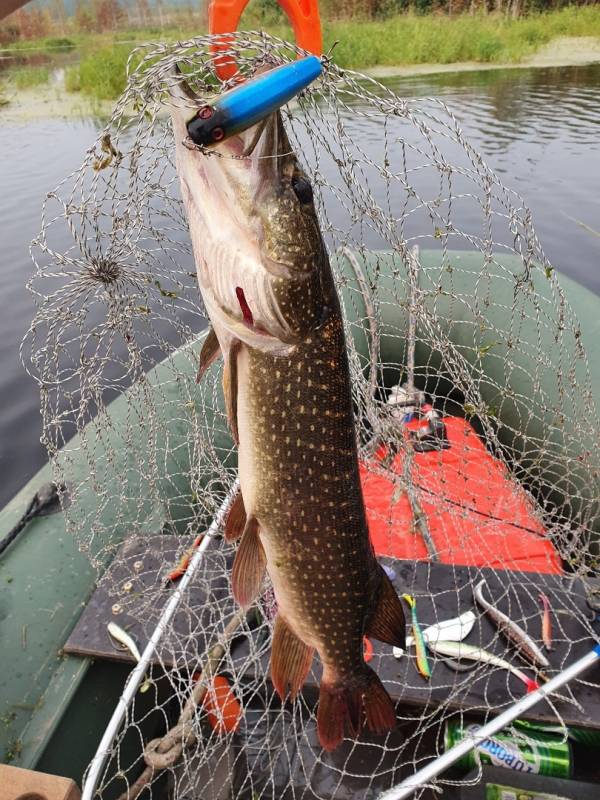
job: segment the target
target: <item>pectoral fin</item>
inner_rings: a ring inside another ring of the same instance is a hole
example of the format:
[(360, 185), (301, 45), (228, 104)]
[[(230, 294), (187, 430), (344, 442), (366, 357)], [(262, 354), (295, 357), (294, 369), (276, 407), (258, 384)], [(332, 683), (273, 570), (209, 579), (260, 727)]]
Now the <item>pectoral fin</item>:
[(221, 350), (219, 342), (212, 326), (206, 336), (201, 350), (200, 357), (199, 367), (195, 383), (199, 383), (208, 369), (221, 355)]
[(271, 660), (271, 678), (275, 689), (282, 700), (286, 697), (289, 684), (291, 697), (293, 700), (302, 687), (309, 671), (313, 659), (314, 649), (302, 641), (293, 631), (279, 613), (276, 618), (273, 636)]
[(259, 535), (259, 523), (255, 517), (250, 517), (247, 521), (234, 561), (232, 573), (232, 585), (234, 597), (241, 607), (245, 609), (249, 607), (258, 595), (266, 568), (266, 556)]
[(226, 541), (234, 541), (240, 538), (244, 531), (247, 521), (247, 517), (241, 492), (239, 490), (236, 496), (229, 511), (225, 525), (224, 534)]
[(239, 444), (239, 440), (237, 420), (237, 394), (238, 390), (237, 371), (237, 357), (241, 347), (241, 342), (235, 339), (230, 346), (226, 357), (223, 378), (223, 385), (227, 415), (231, 432), (236, 445)]
[(366, 634), (378, 640), (404, 649), (405, 645), (406, 627), (404, 612), (401, 602), (390, 580), (381, 568), (380, 573), (381, 577), (378, 602), (367, 627)]

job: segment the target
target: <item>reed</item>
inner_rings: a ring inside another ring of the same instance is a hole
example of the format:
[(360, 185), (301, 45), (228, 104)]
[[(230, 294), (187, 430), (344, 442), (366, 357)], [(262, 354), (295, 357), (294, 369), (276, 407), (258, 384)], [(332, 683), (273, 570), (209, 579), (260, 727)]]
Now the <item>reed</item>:
[(405, 14), (386, 20), (359, 23), (355, 21), (339, 21), (325, 26), (326, 42), (340, 41), (335, 50), (335, 60), (341, 67), (366, 68), (378, 65), (406, 65), (428, 63), (446, 64), (470, 61), (485, 63), (518, 63), (558, 36), (600, 36), (600, 6), (570, 7), (559, 11), (532, 15), (514, 20), (503, 16), (466, 14), (458, 16)]
[[(600, 36), (600, 4), (582, 7), (569, 7), (556, 11), (532, 14), (514, 20), (503, 15), (463, 14), (451, 17), (444, 14), (421, 15), (408, 13), (377, 21), (361, 19), (329, 21), (324, 24), (324, 37), (326, 50), (335, 42), (334, 59), (341, 67), (361, 69), (377, 66), (403, 66), (427, 63), (434, 64), (448, 64), (460, 62), (497, 63), (517, 63), (531, 55), (558, 36)], [(201, 32), (198, 28), (179, 27), (160, 30), (152, 29), (122, 30), (113, 34), (78, 35), (76, 44), (81, 52), (80, 62), (67, 70), (66, 86), (69, 91), (79, 91), (99, 100), (112, 99), (119, 95), (125, 84), (125, 68), (129, 54), (137, 42), (160, 39), (170, 41), (190, 37)], [(267, 8), (262, 17), (244, 16), (241, 27), (261, 27), (277, 35), (290, 39), (291, 33), (279, 14), (273, 13)]]
[(13, 76), (13, 82), (16, 89), (23, 90), (39, 86), (48, 82), (50, 77), (50, 71), (47, 67), (31, 66), (27, 66), (16, 71)]

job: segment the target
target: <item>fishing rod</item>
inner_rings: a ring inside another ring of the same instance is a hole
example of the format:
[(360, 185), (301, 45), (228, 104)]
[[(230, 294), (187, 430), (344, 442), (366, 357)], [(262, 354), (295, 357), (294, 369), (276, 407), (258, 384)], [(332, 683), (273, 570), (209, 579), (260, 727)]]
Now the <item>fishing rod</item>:
[(381, 794), (377, 800), (407, 800), (417, 791), (426, 786), (460, 759), (476, 748), (484, 741), (500, 731), (542, 700), (590, 668), (600, 660), (600, 643), (593, 649), (535, 691), (525, 696), (499, 715), (430, 763), (394, 787)]

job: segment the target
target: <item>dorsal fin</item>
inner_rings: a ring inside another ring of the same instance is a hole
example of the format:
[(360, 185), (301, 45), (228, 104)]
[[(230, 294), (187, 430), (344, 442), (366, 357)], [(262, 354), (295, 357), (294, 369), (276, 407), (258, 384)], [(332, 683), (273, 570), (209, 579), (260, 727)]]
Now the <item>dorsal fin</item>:
[(381, 575), (378, 602), (367, 626), (366, 635), (391, 645), (403, 648), (405, 647), (406, 625), (404, 611), (400, 600), (390, 580), (381, 567), (379, 567)]

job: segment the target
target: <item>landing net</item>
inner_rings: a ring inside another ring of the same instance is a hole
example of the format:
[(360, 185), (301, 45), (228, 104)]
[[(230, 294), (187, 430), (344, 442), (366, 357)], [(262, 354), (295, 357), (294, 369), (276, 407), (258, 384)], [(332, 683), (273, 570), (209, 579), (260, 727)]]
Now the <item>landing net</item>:
[[(541, 591), (550, 599), (553, 646), (545, 676), (556, 674), (597, 641), (591, 608), (599, 520), (599, 427), (580, 325), (534, 233), (530, 212), (520, 197), (505, 186), (466, 140), (452, 111), (437, 99), (405, 100), (374, 79), (339, 69), (327, 58), (323, 79), (283, 111), (287, 131), (314, 188), (321, 228), (331, 256), (346, 321), (363, 481), (373, 542), (398, 591), (414, 595), (422, 628), (473, 610), (476, 623), (464, 642), (483, 648), (537, 677), (473, 601), (473, 588), (484, 578), (486, 595), (541, 644)], [(40, 385), (44, 441), (63, 495), (65, 522), (114, 600), (111, 618), (145, 645), (174, 586), (166, 578), (220, 511), (236, 478), (236, 454), (224, 416), (220, 365), (195, 384), (201, 335), (206, 325), (174, 161), (174, 140), (168, 110), (172, 67), (178, 64), (197, 93), (216, 90), (209, 35), (172, 45), (151, 45), (134, 51), (127, 88), (80, 167), (45, 199), (42, 228), (31, 249), (37, 270), (30, 284), (38, 309), (23, 348), (24, 361)], [(456, 671), (430, 652), (431, 681), (417, 673), (414, 648), (397, 660), (388, 646), (373, 642), (372, 665), (397, 703), (398, 730), (383, 738), (364, 734), (328, 754), (318, 746), (315, 711), (320, 669), (317, 658), (301, 700), (283, 705), (274, 697), (267, 671), (275, 603), (268, 586), (254, 611), (240, 616), (230, 594), (230, 570), (235, 548), (216, 537), (207, 548), (171, 623), (162, 633), (147, 692), (137, 693), (110, 745), (96, 788), (98, 798), (318, 798), (375, 797), (445, 749), (445, 727), (490, 718), (524, 695), (521, 680), (499, 666), (477, 663), (470, 672)], [(232, 36), (230, 53), (243, 74), (296, 58), (296, 48), (260, 32)], [(559, 744), (589, 718), (581, 703), (589, 686), (578, 681), (545, 708), (540, 721), (553, 724)], [(443, 778), (452, 784), (465, 781), (466, 767)], [(225, 690), (215, 688), (214, 674), (226, 679)], [(517, 741), (534, 734), (514, 731)]]

